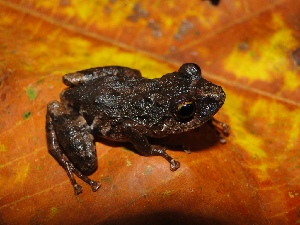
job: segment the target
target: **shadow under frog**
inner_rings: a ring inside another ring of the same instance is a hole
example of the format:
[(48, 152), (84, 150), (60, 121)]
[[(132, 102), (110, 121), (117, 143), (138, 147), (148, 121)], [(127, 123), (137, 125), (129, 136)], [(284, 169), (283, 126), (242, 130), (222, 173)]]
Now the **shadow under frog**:
[(74, 174), (90, 185), (93, 191), (97, 191), (101, 184), (86, 177), (97, 169), (97, 159), (95, 145), (95, 138), (99, 137), (118, 142), (130, 142), (138, 153), (145, 156), (163, 156), (170, 164), (170, 169), (175, 172), (181, 165), (165, 152), (166, 148), (159, 145), (149, 143), (149, 139), (161, 138), (194, 130), (205, 124), (213, 128), (219, 136), (220, 143), (225, 143), (225, 138), (229, 133), (229, 127), (225, 124), (214, 119), (213, 117), (225, 102), (225, 94), (222, 88), (204, 79), (201, 74), (201, 70), (197, 64), (187, 63), (181, 66), (177, 72), (170, 73), (155, 79), (143, 78), (138, 70), (125, 67), (111, 66), (94, 68), (63, 75), (63, 83), (69, 87), (60, 94), (61, 101), (52, 101), (47, 105), (46, 126), (48, 149), (51, 154), (67, 172), (73, 186), (76, 195), (82, 192), (82, 187), (78, 185), (73, 175)]

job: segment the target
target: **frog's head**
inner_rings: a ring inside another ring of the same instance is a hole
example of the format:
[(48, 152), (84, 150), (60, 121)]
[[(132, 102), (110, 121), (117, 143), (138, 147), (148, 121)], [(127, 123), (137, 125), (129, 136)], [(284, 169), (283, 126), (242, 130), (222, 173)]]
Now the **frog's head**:
[(187, 123), (188, 126), (195, 127), (199, 126), (207, 121), (220, 109), (224, 102), (226, 96), (222, 88), (204, 79), (201, 74), (201, 70), (198, 65), (191, 63), (186, 63), (181, 66), (178, 72), (180, 76), (186, 80), (190, 83), (189, 89), (185, 93), (181, 93), (173, 98), (170, 105), (170, 110), (173, 114), (176, 120), (180, 123)]

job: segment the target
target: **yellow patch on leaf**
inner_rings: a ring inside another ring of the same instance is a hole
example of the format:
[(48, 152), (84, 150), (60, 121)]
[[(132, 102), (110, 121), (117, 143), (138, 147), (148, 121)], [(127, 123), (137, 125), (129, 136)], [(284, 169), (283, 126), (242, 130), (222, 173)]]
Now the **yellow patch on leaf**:
[(270, 25), (275, 31), (270, 37), (266, 37), (262, 39), (254, 39), (253, 42), (242, 44), (246, 45), (246, 49), (240, 49), (241, 46), (237, 46), (227, 58), (225, 62), (225, 69), (235, 74), (239, 78), (245, 78), (254, 81), (258, 80), (265, 81), (270, 81), (284, 77), (284, 84), (286, 89), (294, 89), (300, 86), (300, 80), (297, 78), (296, 71), (290, 71), (290, 64), (289, 53), (299, 44), (297, 40), (293, 35), (293, 31), (285, 25), (283, 20), (279, 14), (273, 14), (272, 20), (270, 21)]
[(224, 107), (226, 114), (231, 115), (230, 117), (230, 121), (229, 123), (236, 136), (237, 137), (233, 140), (234, 144), (241, 146), (254, 158), (261, 158), (266, 157), (266, 153), (264, 151), (261, 147), (262, 143), (262, 139), (258, 137), (251, 133), (251, 131), (246, 129), (244, 125), (249, 115), (240, 113), (242, 108), (244, 107), (243, 104), (244, 99), (243, 97), (231, 92), (228, 92), (227, 95), (226, 103), (226, 107)]
[[(296, 144), (300, 135), (300, 110), (298, 109), (291, 110), (281, 103), (276, 101), (270, 101), (270, 99), (258, 98), (253, 101), (251, 99), (251, 106), (247, 106), (244, 96), (238, 94), (234, 92), (227, 91), (227, 98), (226, 103), (223, 108), (227, 115), (231, 115), (229, 123), (231, 127), (232, 133), (235, 137), (232, 141), (234, 145), (239, 146), (238, 149), (247, 153), (253, 160), (244, 162), (252, 171), (256, 171), (256, 174), (260, 181), (270, 180), (269, 170), (275, 170), (278, 168), (278, 164), (286, 160), (288, 151), (294, 151), (299, 147), (294, 145)], [(278, 134), (287, 141), (282, 146), (283, 151), (273, 151), (281, 146), (272, 145), (272, 143), (276, 143)], [(290, 166), (297, 167), (297, 161), (294, 161), (295, 165)]]

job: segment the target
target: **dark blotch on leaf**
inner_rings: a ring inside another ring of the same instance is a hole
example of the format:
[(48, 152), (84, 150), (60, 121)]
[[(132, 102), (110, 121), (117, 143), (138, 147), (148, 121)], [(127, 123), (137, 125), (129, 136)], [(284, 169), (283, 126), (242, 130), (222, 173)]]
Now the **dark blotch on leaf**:
[(29, 110), (27, 113), (26, 111), (23, 115), (23, 118), (26, 120), (27, 119), (31, 116), (31, 112)]

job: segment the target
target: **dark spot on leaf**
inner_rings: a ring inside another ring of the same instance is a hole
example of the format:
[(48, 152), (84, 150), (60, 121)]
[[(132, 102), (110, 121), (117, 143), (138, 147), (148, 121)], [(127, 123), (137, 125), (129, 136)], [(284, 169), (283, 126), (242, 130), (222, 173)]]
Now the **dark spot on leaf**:
[[(217, 6), (220, 2), (220, 0), (208, 0), (210, 1), (212, 5)], [(207, 0), (203, 0), (201, 1), (205, 1)]]
[(26, 120), (27, 119), (31, 116), (31, 112), (29, 110), (27, 113), (26, 111), (23, 115), (23, 118)]
[(241, 51), (245, 51), (249, 49), (249, 45), (248, 42), (242, 42), (238, 45), (238, 49)]
[(140, 3), (136, 3), (133, 7), (132, 12), (132, 14), (127, 17), (127, 19), (133, 22), (138, 22), (139, 19), (146, 18), (148, 17), (148, 13), (147, 11), (143, 9)]
[(109, 176), (105, 177), (103, 177), (102, 176), (101, 181), (108, 183), (110, 183), (112, 180), (113, 179)]
[(292, 56), (294, 61), (297, 66), (300, 66), (300, 48), (297, 48), (296, 50), (292, 52)]
[(36, 84), (40, 84), (44, 82), (44, 78), (39, 79), (36, 83)]

